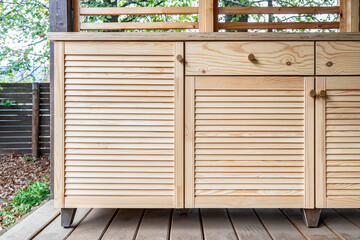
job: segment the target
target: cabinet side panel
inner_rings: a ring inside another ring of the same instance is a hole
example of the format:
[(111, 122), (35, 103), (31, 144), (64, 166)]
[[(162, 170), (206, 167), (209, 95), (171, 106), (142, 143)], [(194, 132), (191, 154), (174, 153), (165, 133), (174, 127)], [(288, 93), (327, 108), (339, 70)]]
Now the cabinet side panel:
[(54, 93), (54, 161), (55, 165), (54, 178), (55, 185), (54, 200), (55, 207), (59, 208), (63, 208), (65, 206), (64, 197), (64, 120), (65, 116), (64, 109), (64, 60), (65, 42), (55, 42), (55, 63), (54, 84), (55, 88)]

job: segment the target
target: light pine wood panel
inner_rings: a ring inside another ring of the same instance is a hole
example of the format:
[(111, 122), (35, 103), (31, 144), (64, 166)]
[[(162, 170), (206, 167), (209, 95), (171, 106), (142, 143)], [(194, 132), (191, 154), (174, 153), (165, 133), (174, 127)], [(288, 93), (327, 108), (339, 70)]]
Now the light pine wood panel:
[[(276, 75), (314, 75), (314, 43), (310, 42), (186, 42), (186, 74), (189, 75)], [(255, 56), (255, 60), (249, 60), (248, 57), (251, 53)]]
[[(184, 202), (183, 183), (183, 168), (184, 62), (177, 59), (178, 54), (184, 56), (184, 47), (182, 42), (129, 42), (125, 43), (111, 42), (104, 44), (97, 42), (66, 42), (63, 46), (63, 57), (59, 69), (59, 83), (64, 87), (58, 88), (59, 96), (59, 120), (63, 122), (63, 128), (59, 125), (58, 132), (62, 131), (63, 137), (58, 138), (62, 145), (56, 149), (62, 154), (62, 161), (58, 174), (64, 183), (58, 190), (62, 190), (63, 202), (62, 206), (92, 207), (104, 205), (115, 207), (135, 206), (140, 207), (183, 207)], [(80, 202), (87, 197), (95, 199), (91, 202)], [(158, 201), (162, 196), (164, 200), (156, 203), (150, 201)]]
[(316, 42), (316, 75), (360, 75), (360, 41), (326, 41), (322, 42)]
[[(360, 191), (360, 154), (359, 149), (360, 141), (360, 131), (356, 129), (360, 128), (360, 118), (356, 113), (360, 108), (360, 102), (358, 98), (360, 95), (360, 77), (342, 76), (344, 77), (322, 77), (317, 78), (317, 91), (326, 91), (326, 98), (317, 97), (317, 121), (316, 125), (317, 133), (317, 170), (317, 207), (331, 207), (342, 208), (359, 207)], [(343, 114), (339, 109), (346, 109)], [(338, 112), (336, 115), (328, 112)], [(350, 113), (352, 119), (347, 119)]]
[[(186, 149), (186, 207), (246, 207), (253, 198), (253, 205), (270, 207), (275, 206), (279, 202), (264, 200), (273, 197), (278, 200), (284, 198), (284, 205), (292, 206), (314, 208), (314, 99), (307, 94), (314, 88), (314, 78), (292, 77), (187, 77), (186, 82)], [(256, 110), (258, 106), (273, 112), (268, 112), (259, 111), (242, 115), (233, 110)], [(296, 113), (275, 113), (273, 109), (284, 109), (291, 110), (300, 110)], [(232, 93), (231, 97), (223, 95), (221, 91)], [(279, 97), (278, 93), (285, 93), (286, 97)], [(234, 201), (235, 196), (239, 196), (239, 201)], [(229, 110), (219, 114), (219, 110)], [(259, 113), (261, 117), (253, 118)], [(202, 109), (208, 111), (203, 114)], [(247, 93), (245, 98), (243, 92)]]

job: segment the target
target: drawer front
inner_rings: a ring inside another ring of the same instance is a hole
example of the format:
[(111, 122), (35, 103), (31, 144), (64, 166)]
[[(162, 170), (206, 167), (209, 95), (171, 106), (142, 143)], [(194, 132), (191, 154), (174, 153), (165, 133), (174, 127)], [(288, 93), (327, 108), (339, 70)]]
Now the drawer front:
[(360, 75), (360, 41), (331, 41), (327, 42), (316, 42), (316, 75)]
[(314, 75), (314, 42), (188, 42), (186, 45), (186, 74), (189, 75)]
[(326, 97), (322, 98), (317, 97), (316, 102), (316, 141), (317, 149), (316, 153), (317, 185), (316, 207), (321, 208), (360, 208), (360, 77), (356, 76), (339, 76), (337, 77), (317, 77), (316, 82), (317, 91), (326, 90)]
[[(183, 64), (175, 59), (176, 54), (183, 54), (183, 43), (118, 43), (66, 42), (63, 56), (59, 50), (56, 54), (58, 58), (57, 73), (56, 117), (55, 129), (59, 129), (55, 147), (59, 153), (55, 159), (57, 166), (55, 170), (58, 175), (57, 194), (57, 206), (61, 206), (61, 198), (65, 207), (182, 207), (183, 201), (182, 185), (183, 171), (182, 167), (183, 105)], [(60, 112), (64, 111), (62, 118)], [(65, 66), (61, 67), (62, 62)]]
[(185, 167), (186, 207), (310, 207), (314, 207), (314, 137), (313, 133), (314, 121), (314, 99), (305, 93), (314, 88), (314, 77), (186, 77), (185, 146)]

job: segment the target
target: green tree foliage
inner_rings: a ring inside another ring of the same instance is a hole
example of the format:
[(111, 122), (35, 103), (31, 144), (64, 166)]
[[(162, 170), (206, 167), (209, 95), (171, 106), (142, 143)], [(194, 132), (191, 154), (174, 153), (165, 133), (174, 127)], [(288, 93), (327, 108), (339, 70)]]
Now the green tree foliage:
[[(1, 82), (14, 80), (13, 77), (16, 71), (17, 72), (23, 69), (24, 73), (19, 82), (31, 81), (35, 80), (34, 72), (40, 68), (43, 68), (49, 65), (49, 43), (46, 38), (49, 26), (48, 0), (0, 0), (0, 66), (6, 66), (6, 69), (2, 69), (0, 77)], [(42, 80), (46, 80), (44, 71)]]
[[(47, 37), (49, 26), (48, 0), (0, 0), (0, 66), (5, 66), (6, 68), (1, 70), (0, 77), (0, 82), (8, 81), (14, 81), (14, 74), (20, 70), (25, 71), (19, 80), (22, 82), (30, 82), (35, 80), (34, 72), (39, 68), (42, 69), (49, 66), (49, 44)], [(198, 0), (82, 0), (82, 7), (164, 7), (187, 6), (198, 6)], [(218, 20), (223, 21), (231, 22), (252, 21), (262, 22), (271, 21), (276, 22), (315, 21), (336, 21), (337, 17), (336, 14), (318, 15), (300, 15), (296, 14), (290, 15), (256, 15), (221, 15)], [(86, 22), (174, 22), (183, 21), (194, 22), (198, 21), (198, 15), (157, 15), (153, 16), (141, 15), (136, 16), (86, 16), (82, 19)], [(335, 6), (338, 0), (219, 0), (219, 6), (273, 6), (277, 7), (286, 6)], [(172, 31), (196, 31), (194, 30), (169, 30)], [(308, 30), (289, 30), (303, 32)], [(42, 80), (46, 80), (44, 72)], [(290, 31), (288, 30), (273, 30), (276, 31)], [(320, 31), (329, 31), (327, 30), (317, 30)]]

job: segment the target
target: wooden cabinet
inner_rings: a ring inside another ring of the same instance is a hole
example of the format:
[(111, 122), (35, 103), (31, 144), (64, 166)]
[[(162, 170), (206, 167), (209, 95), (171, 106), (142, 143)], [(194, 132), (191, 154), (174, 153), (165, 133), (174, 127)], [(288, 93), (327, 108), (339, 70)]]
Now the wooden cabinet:
[(185, 207), (283, 207), (314, 208), (314, 98), (308, 94), (314, 87), (314, 77), (199, 77), (186, 77), (186, 105), (185, 146), (186, 152), (185, 159)]
[(176, 60), (175, 56), (183, 54), (183, 43), (167, 42), (123, 42), (56, 42), (55, 77), (55, 203), (57, 207), (67, 208), (88, 207), (153, 207), (160, 208), (183, 207), (183, 78), (183, 63)]
[(322, 97), (318, 97), (316, 101), (316, 157), (317, 161), (316, 168), (316, 190), (316, 207), (321, 208), (358, 208), (360, 204), (360, 77), (338, 76), (340, 77), (317, 77), (316, 82), (316, 89), (318, 92), (323, 91)]
[(280, 41), (219, 41), (155, 42), (131, 41), (56, 41), (55, 46), (55, 207), (67, 208), (88, 207), (160, 208), (225, 207), (282, 207), (295, 208), (360, 207), (360, 41)]

